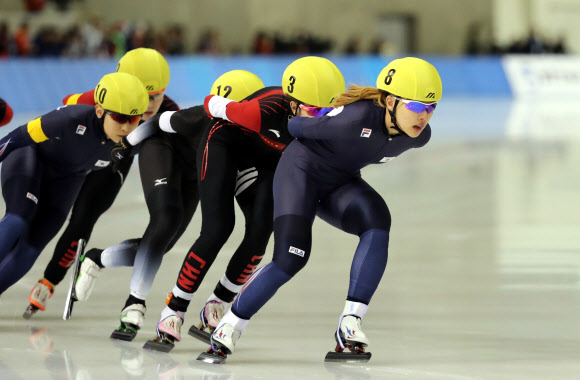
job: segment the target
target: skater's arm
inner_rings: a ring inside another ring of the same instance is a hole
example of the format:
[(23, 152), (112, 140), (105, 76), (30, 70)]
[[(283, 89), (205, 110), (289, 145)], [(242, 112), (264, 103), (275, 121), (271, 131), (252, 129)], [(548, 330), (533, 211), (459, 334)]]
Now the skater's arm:
[(303, 139), (335, 139), (348, 138), (353, 136), (353, 129), (360, 134), (360, 128), (355, 127), (358, 125), (364, 126), (364, 122), (360, 121), (361, 117), (348, 112), (343, 112), (344, 107), (340, 107), (330, 112), (327, 116), (309, 118), (307, 117), (294, 117), (288, 123), (288, 130), (290, 134), (296, 138)]
[(64, 105), (84, 104), (91, 105), (95, 105), (96, 103), (94, 100), (94, 89), (89, 91), (88, 91), (81, 94), (75, 94), (67, 95), (62, 101)]
[(205, 109), (209, 117), (216, 117), (228, 120), (257, 133), (263, 133), (271, 123), (270, 118), (280, 122), (287, 113), (287, 104), (284, 99), (284, 95), (281, 89), (277, 87), (271, 90), (267, 90), (261, 95), (250, 100), (245, 100), (239, 103), (219, 96), (211, 95), (207, 97), (204, 102)]
[(13, 111), (9, 105), (4, 100), (0, 98), (0, 126), (3, 126), (8, 124), (11, 120), (13, 116)]
[(208, 117), (204, 110), (203, 106), (199, 105), (193, 107), (187, 108), (177, 112), (164, 112), (161, 116), (159, 122), (159, 126), (162, 131), (170, 133), (176, 133), (183, 136), (192, 137), (198, 136), (200, 132), (199, 128), (204, 128), (208, 121)]
[(58, 109), (47, 114), (37, 118), (19, 127), (0, 140), (0, 163), (12, 151), (19, 148), (43, 142), (55, 137), (62, 136), (63, 125), (68, 125), (65, 120), (67, 111), (62, 111)]

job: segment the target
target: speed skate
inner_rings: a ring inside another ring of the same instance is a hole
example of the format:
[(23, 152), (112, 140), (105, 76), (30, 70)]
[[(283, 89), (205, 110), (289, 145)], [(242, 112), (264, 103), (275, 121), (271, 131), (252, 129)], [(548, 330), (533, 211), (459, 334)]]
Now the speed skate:
[(64, 309), (63, 318), (65, 320), (69, 320), (72, 314), (73, 306), (75, 301), (77, 301), (75, 290), (75, 286), (76, 280), (78, 276), (82, 262), (82, 257), (86, 243), (85, 239), (79, 239), (77, 249), (76, 255), (73, 264), (73, 269), (70, 282)]
[(361, 329), (362, 319), (356, 315), (351, 315), (342, 316), (339, 321), (339, 325), (334, 335), (337, 344), (335, 350), (328, 352), (325, 358), (325, 362), (356, 362), (365, 363), (369, 361), (371, 357), (371, 352), (365, 352), (365, 348), (369, 343), (368, 339)]

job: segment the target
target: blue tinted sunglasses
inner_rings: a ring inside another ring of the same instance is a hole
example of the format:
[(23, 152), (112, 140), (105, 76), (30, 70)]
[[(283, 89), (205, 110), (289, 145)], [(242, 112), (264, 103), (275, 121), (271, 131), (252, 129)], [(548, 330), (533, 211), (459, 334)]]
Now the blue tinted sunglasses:
[(431, 114), (435, 109), (437, 105), (437, 103), (436, 102), (427, 104), (422, 102), (405, 99), (394, 97), (396, 99), (400, 101), (405, 104), (405, 106), (407, 109), (419, 114), (425, 111), (426, 110), (428, 114)]
[(299, 107), (306, 112), (309, 116), (316, 117), (320, 117), (325, 115), (334, 109), (332, 108), (334, 107), (322, 107), (306, 106), (300, 103)]

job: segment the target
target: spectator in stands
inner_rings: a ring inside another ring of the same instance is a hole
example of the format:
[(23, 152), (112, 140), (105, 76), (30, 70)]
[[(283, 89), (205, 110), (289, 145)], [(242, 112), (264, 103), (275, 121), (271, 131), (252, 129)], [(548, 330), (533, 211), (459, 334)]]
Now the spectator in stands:
[(15, 34), (15, 40), (17, 52), (18, 56), (27, 56), (31, 54), (31, 46), (29, 34), (29, 26), (27, 21), (21, 23), (18, 29)]

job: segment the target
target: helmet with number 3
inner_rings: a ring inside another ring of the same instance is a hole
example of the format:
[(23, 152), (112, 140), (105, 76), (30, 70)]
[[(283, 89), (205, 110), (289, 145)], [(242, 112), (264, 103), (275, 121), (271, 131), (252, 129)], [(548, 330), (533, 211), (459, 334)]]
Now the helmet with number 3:
[(96, 87), (94, 93), (94, 101), (106, 110), (126, 115), (141, 115), (147, 110), (149, 103), (149, 97), (145, 87), (141, 81), (135, 76), (130, 74), (119, 72), (104, 75)]
[(377, 79), (376, 85), (378, 89), (402, 98), (424, 102), (438, 102), (442, 96), (442, 81), (435, 67), (427, 61), (413, 57), (408, 57), (394, 60), (387, 65), (380, 73)]
[(282, 80), (282, 87), (285, 94), (305, 104), (318, 107), (331, 107), (335, 97), (345, 91), (345, 83), (343, 75), (340, 71), (332, 62), (327, 59), (319, 57), (310, 56), (297, 59), (289, 65), (284, 72)]
[(265, 87), (260, 78), (251, 72), (243, 70), (233, 70), (223, 74), (213, 83), (210, 94), (220, 96), (239, 102), (248, 96)]

